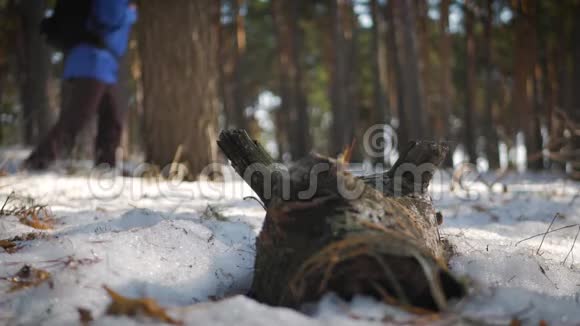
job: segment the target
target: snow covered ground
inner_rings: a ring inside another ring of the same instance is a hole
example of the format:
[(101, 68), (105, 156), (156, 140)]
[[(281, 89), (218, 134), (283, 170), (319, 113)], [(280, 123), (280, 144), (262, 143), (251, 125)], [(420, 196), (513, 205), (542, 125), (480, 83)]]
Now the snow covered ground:
[[(27, 241), (18, 242), (19, 248), (10, 254), (0, 249), (0, 324), (31, 324), (62, 325), (79, 323), (79, 308), (89, 310), (97, 325), (129, 325), (142, 323), (142, 318), (116, 317), (104, 314), (111, 299), (104, 290), (103, 284), (124, 296), (135, 298), (151, 297), (173, 318), (191, 325), (356, 325), (372, 323), (428, 323), (453, 324), (459, 321), (505, 325), (513, 319), (536, 325), (543, 319), (552, 325), (580, 325), (580, 240), (570, 253), (578, 225), (547, 234), (537, 255), (542, 236), (518, 243), (522, 239), (545, 232), (557, 212), (551, 230), (580, 223), (580, 185), (555, 175), (509, 174), (500, 181), (507, 186), (496, 184), (491, 190), (480, 182), (471, 183), (468, 194), (463, 191), (450, 192), (448, 179), (439, 180), (431, 187), (435, 206), (445, 216), (441, 232), (456, 248), (456, 256), (450, 261), (453, 271), (468, 278), (474, 290), (470, 298), (458, 303), (450, 312), (437, 316), (412, 316), (365, 297), (358, 297), (347, 303), (330, 294), (317, 303), (304, 307), (304, 314), (288, 309), (267, 307), (243, 296), (251, 284), (255, 241), (265, 214), (258, 202), (242, 199), (253, 194), (241, 181), (222, 183), (179, 183), (76, 172), (72, 175), (54, 173), (21, 175), (0, 177), (0, 205), (13, 192), (6, 209), (32, 198), (36, 204), (47, 204), (54, 215), (54, 229), (43, 231), (25, 225), (14, 215), (0, 216), (0, 239), (8, 239), (32, 232), (40, 232), (46, 235)], [(10, 278), (26, 264), (50, 273), (49, 280), (37, 286), (13, 290)]]

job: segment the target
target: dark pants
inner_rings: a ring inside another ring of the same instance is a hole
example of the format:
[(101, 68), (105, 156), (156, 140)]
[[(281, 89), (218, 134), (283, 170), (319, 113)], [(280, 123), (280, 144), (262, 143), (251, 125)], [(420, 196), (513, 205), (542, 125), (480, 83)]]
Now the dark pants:
[(116, 150), (120, 143), (124, 119), (126, 110), (120, 104), (117, 86), (106, 84), (94, 79), (84, 78), (68, 80), (68, 93), (65, 100), (57, 123), (27, 159), (26, 164), (29, 168), (38, 169), (45, 168), (56, 159), (62, 158), (63, 152), (71, 147), (76, 137), (94, 116), (98, 115), (98, 127), (95, 150), (95, 164), (107, 163), (112, 167), (116, 163), (115, 156)]

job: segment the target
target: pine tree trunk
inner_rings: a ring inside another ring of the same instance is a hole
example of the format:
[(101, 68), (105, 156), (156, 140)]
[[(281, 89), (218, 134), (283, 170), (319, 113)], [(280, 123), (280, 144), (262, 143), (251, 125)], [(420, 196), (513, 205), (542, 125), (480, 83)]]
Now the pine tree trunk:
[(445, 146), (428, 142), (412, 142), (391, 171), (362, 178), (355, 178), (330, 159), (314, 155), (307, 156), (288, 169), (275, 164), (259, 144), (251, 140), (243, 130), (222, 131), (218, 143), (239, 175), (248, 183), (265, 204), (266, 216), (263, 227), (256, 241), (256, 255), (252, 293), (257, 300), (266, 304), (293, 307), (319, 299), (324, 293), (332, 291), (347, 299), (359, 294), (372, 295), (390, 304), (398, 304), (406, 308), (416, 307), (436, 311), (446, 309), (450, 299), (459, 298), (465, 294), (465, 288), (447, 269), (448, 251), (437, 230), (437, 221), (426, 190), (436, 167), (442, 160), (447, 151)]
[[(369, 127), (376, 124), (385, 124), (385, 105), (384, 88), (381, 82), (381, 66), (379, 58), (380, 52), (380, 35), (379, 7), (378, 0), (371, 0), (369, 5), (372, 19), (372, 27), (371, 32), (372, 36), (371, 53), (370, 57), (372, 69), (373, 101), (373, 105)], [(379, 163), (384, 164), (384, 155), (376, 155), (371, 157), (372, 163)], [(375, 148), (376, 152), (380, 152), (384, 150), (384, 146), (380, 146), (380, 148)], [(382, 132), (379, 136), (383, 137)]]
[(402, 50), (401, 35), (400, 31), (402, 28), (398, 13), (400, 2), (392, 1), (388, 1), (385, 14), (388, 26), (387, 43), (389, 62), (389, 66), (393, 72), (393, 76), (395, 81), (394, 94), (396, 98), (396, 109), (399, 125), (397, 131), (399, 149), (397, 150), (401, 151), (403, 146), (410, 140), (409, 135), (410, 132), (406, 126), (407, 116), (405, 98), (405, 86), (402, 65), (404, 55)]
[[(536, 155), (541, 152), (541, 136), (538, 140), (538, 134), (540, 131), (539, 118), (536, 113), (534, 107), (535, 105), (534, 100), (533, 87), (528, 87), (534, 83), (534, 70), (536, 62), (536, 52), (537, 54), (535, 31), (531, 23), (534, 19), (535, 12), (534, 1), (526, 0), (517, 1), (519, 14), (515, 19), (515, 26), (514, 77), (514, 108), (516, 113), (525, 118), (518, 119), (521, 121), (519, 128), (524, 133), (526, 149), (528, 157)], [(527, 165), (529, 169), (537, 170), (542, 168), (543, 163), (541, 159), (529, 160)]]
[(243, 59), (246, 49), (246, 41), (245, 18), (241, 11), (241, 7), (244, 3), (244, 0), (232, 0), (235, 26), (234, 25), (234, 34), (232, 38), (234, 42), (233, 47), (233, 77), (231, 82), (232, 92), (233, 125), (237, 128), (248, 128), (248, 122), (245, 113), (245, 106), (244, 87), (242, 77), (242, 69)]
[[(5, 64), (3, 56), (5, 54), (0, 52), (0, 106), (4, 105), (5, 87), (6, 77), (6, 73), (8, 70)], [(4, 129), (2, 124), (0, 124), (0, 143), (4, 142)]]
[[(578, 125), (580, 122), (580, 94), (578, 90), (580, 90), (580, 22), (578, 18), (580, 14), (580, 3), (576, 3), (574, 10), (574, 18), (575, 16), (573, 31), (573, 40), (572, 61), (574, 65), (573, 68), (573, 88), (575, 89), (572, 106), (569, 112), (570, 118)], [(573, 154), (570, 161), (571, 167), (571, 175), (573, 179), (580, 180), (580, 137), (579, 130), (576, 130), (572, 136), (572, 145), (571, 151), (576, 154)]]
[(493, 79), (492, 48), (492, 38), (493, 6), (493, 0), (486, 0), (486, 16), (484, 20), (484, 35), (483, 46), (485, 74), (485, 84), (484, 107), (485, 118), (484, 119), (484, 126), (486, 150), (486, 154), (490, 169), (495, 169), (499, 168), (499, 157), (498, 140), (496, 132), (497, 127), (494, 122), (493, 115), (494, 82)]
[(428, 128), (426, 134), (422, 137), (432, 139), (434, 134), (433, 130), (434, 126), (432, 122), (434, 119), (434, 113), (431, 94), (431, 82), (432, 66), (429, 61), (430, 46), (429, 35), (429, 24), (428, 9), (429, 11), (427, 0), (415, 0), (416, 24), (418, 60), (418, 64), (420, 80), (421, 93), (420, 102), (424, 117), (425, 124)]
[[(228, 48), (226, 43), (228, 38), (227, 35), (227, 29), (222, 22), (221, 9), (219, 15), (219, 20), (217, 23), (217, 39), (218, 73), (219, 82), (218, 83), (219, 97), (221, 100), (221, 113), (223, 117), (223, 128), (230, 128), (232, 117), (232, 111), (230, 101), (228, 100), (227, 85), (228, 83), (226, 71), (227, 60), (226, 62)], [(225, 5), (227, 0), (218, 0), (220, 8)]]
[[(439, 48), (440, 64), (441, 69), (440, 94), (440, 100), (441, 110), (437, 114), (435, 135), (437, 140), (447, 139), (451, 137), (450, 126), (450, 121), (452, 113), (452, 100), (453, 88), (451, 74), (452, 70), (451, 65), (451, 35), (449, 29), (449, 16), (450, 0), (441, 0), (440, 5), (440, 11), (439, 30), (441, 37)], [(450, 153), (446, 158), (443, 164), (448, 167), (453, 166), (452, 156)]]
[(215, 142), (217, 135), (218, 95), (217, 38), (217, 19), (219, 19), (219, 2), (212, 0), (181, 0), (168, 2), (144, 1), (140, 4), (139, 43), (142, 65), (145, 149), (147, 161), (164, 168), (173, 161), (178, 147), (182, 145), (181, 161), (186, 164), (192, 177), (197, 177), (204, 167), (215, 161), (217, 153)]
[(297, 0), (292, 1), (276, 0), (272, 0), (272, 13), (274, 18), (278, 44), (278, 50), (280, 81), (280, 91), (282, 100), (281, 107), (281, 116), (286, 118), (279, 122), (289, 125), (284, 129), (287, 131), (288, 147), (292, 159), (295, 160), (307, 154), (310, 149), (309, 126), (309, 119), (307, 109), (306, 97), (303, 85), (302, 68), (300, 62), (300, 52), (302, 35), (302, 31), (298, 24), (301, 1)]
[[(370, 0), (370, 9), (372, 21), (372, 43), (371, 56), (373, 79), (373, 96), (372, 125), (383, 125), (388, 123), (387, 119), (386, 86), (386, 72), (385, 61), (381, 60), (381, 56), (384, 52), (381, 45), (383, 41), (381, 37), (381, 33), (384, 23), (382, 17), (378, 0)], [(385, 157), (384, 153), (385, 147), (384, 143), (378, 143), (373, 150), (376, 154), (371, 157), (372, 163), (385, 164)], [(381, 129), (378, 136), (384, 140), (384, 133)]]
[[(553, 124), (553, 117), (555, 110), (556, 102), (555, 104), (556, 81), (554, 67), (554, 46), (548, 43), (546, 33), (544, 33), (544, 28), (540, 22), (536, 25), (536, 32), (538, 36), (538, 50), (541, 79), (541, 94), (542, 99), (541, 104), (546, 128), (548, 136), (548, 142), (544, 147), (549, 153), (557, 149), (558, 145), (555, 146), (556, 135), (556, 131)], [(561, 169), (561, 164), (546, 157), (546, 166), (553, 170)], [(546, 7), (541, 5), (537, 10), (540, 12)], [(557, 31), (558, 24), (553, 28)], [(542, 16), (538, 15), (538, 21)]]
[[(217, 26), (218, 30), (217, 39), (218, 37), (218, 55), (219, 87), (222, 110), (224, 121), (223, 128), (234, 128), (236, 124), (234, 101), (233, 75), (235, 70), (234, 50), (235, 36), (236, 38), (235, 26), (236, 18), (235, 14), (236, 0), (220, 0), (220, 7), (230, 8), (223, 16), (220, 11), (220, 19)], [(222, 19), (230, 23), (222, 23)]]
[(408, 129), (409, 134), (412, 139), (424, 139), (430, 134), (428, 125), (427, 116), (423, 102), (425, 94), (420, 71), (420, 54), (417, 37), (417, 9), (415, 1), (400, 1), (397, 8), (400, 16), (403, 50), (402, 64), (403, 72), (405, 108), (407, 109), (406, 120), (402, 126)]
[(356, 125), (355, 104), (353, 100), (354, 95), (353, 78), (353, 38), (354, 34), (353, 21), (353, 5), (351, 0), (331, 0), (331, 15), (333, 19), (333, 36), (334, 46), (333, 59), (331, 71), (331, 105), (333, 116), (333, 121), (330, 133), (331, 143), (330, 154), (335, 155), (339, 153), (354, 140)]
[(469, 8), (465, 7), (464, 13), (466, 40), (466, 83), (464, 117), (463, 125), (464, 141), (466, 153), (469, 157), (469, 162), (475, 165), (477, 158), (475, 135), (473, 121), (473, 114), (475, 111), (476, 74), (476, 60), (474, 28), (474, 14)]
[[(569, 68), (569, 55), (572, 41), (568, 37), (566, 19), (558, 19), (554, 28), (555, 32), (555, 41), (552, 46), (548, 59), (546, 68), (548, 72), (551, 93), (547, 98), (551, 98), (551, 106), (547, 111), (550, 115), (548, 119), (548, 127), (550, 131), (550, 152), (557, 153), (562, 149), (562, 143), (557, 141), (562, 138), (563, 128), (563, 123), (560, 119), (556, 118), (556, 109), (566, 109), (567, 97), (569, 86), (569, 81), (566, 76)], [(565, 162), (558, 160), (552, 160), (550, 169), (563, 172), (565, 169)]]
[(52, 123), (53, 118), (49, 110), (48, 102), (48, 82), (50, 74), (50, 51), (39, 32), (39, 25), (45, 14), (46, 6), (45, 1), (21, 1), (20, 6), (22, 18), (23, 53), (20, 54), (19, 59), (21, 62), (21, 88), (20, 93), (22, 101), (24, 140), (25, 144), (33, 144), (37, 142), (40, 137), (44, 137)]

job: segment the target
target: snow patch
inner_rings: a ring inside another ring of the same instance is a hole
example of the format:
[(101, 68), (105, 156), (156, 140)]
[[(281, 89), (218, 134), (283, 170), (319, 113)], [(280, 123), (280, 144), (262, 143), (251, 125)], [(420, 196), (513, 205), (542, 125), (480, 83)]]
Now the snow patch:
[[(115, 181), (126, 185), (110, 196), (96, 196), (90, 186), (90, 176), (63, 176), (53, 173), (2, 177), (1, 201), (11, 192), (34, 198), (39, 204), (49, 204), (56, 218), (55, 230), (45, 231), (49, 238), (29, 241), (17, 253), (0, 252), (0, 277), (12, 275), (26, 263), (52, 273), (52, 281), (36, 287), (7, 294), (10, 284), (0, 279), (0, 324), (36, 324), (55, 325), (78, 323), (78, 307), (89, 309), (96, 319), (95, 325), (138, 325), (142, 320), (105, 316), (104, 312), (110, 300), (102, 288), (105, 284), (125, 296), (153, 298), (175, 318), (195, 325), (351, 325), (412, 322), (417, 317), (367, 297), (356, 297), (349, 303), (329, 293), (318, 302), (305, 305), (302, 312), (263, 305), (243, 296), (251, 286), (255, 251), (254, 243), (265, 215), (262, 207), (253, 200), (241, 200), (253, 192), (242, 182), (165, 184), (127, 178)], [(472, 281), (473, 295), (442, 316), (443, 320), (467, 319), (507, 324), (514, 317), (532, 325), (543, 319), (555, 324), (580, 324), (580, 242), (568, 256), (577, 230), (573, 227), (547, 234), (537, 255), (542, 236), (519, 242), (523, 239), (545, 232), (556, 212), (562, 215), (554, 221), (552, 229), (580, 223), (580, 185), (551, 175), (512, 175), (504, 178), (505, 187), (497, 186), (491, 191), (481, 183), (474, 183), (467, 197), (449, 191), (448, 180), (441, 179), (432, 187), (435, 207), (445, 218), (440, 234), (453, 244), (457, 254), (451, 261), (452, 271)], [(0, 217), (0, 239), (38, 231), (19, 223), (16, 217)]]

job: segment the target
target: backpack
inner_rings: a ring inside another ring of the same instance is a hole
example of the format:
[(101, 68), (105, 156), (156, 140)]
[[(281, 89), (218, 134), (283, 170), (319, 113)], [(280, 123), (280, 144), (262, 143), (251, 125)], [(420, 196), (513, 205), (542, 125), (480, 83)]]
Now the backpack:
[(87, 23), (91, 18), (91, 13), (93, 4), (93, 0), (58, 0), (51, 16), (44, 18), (41, 22), (41, 34), (43, 34), (48, 44), (58, 50), (62, 51), (66, 51), (81, 43), (86, 42), (99, 47), (105, 47), (105, 43), (103, 37), (94, 32), (90, 31), (87, 27)]

